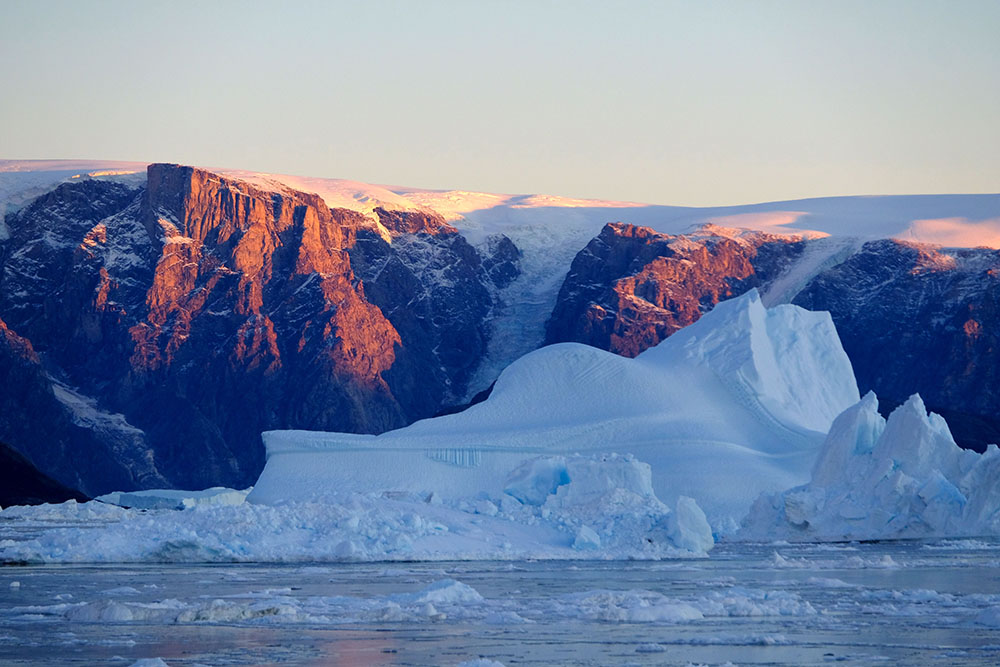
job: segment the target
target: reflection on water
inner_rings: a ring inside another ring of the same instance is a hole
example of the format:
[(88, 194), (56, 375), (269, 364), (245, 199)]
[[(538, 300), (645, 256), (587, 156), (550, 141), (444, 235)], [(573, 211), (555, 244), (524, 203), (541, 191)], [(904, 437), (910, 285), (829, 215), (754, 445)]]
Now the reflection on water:
[(130, 664), (140, 658), (160, 657), (171, 665), (295, 664), (300, 665), (452, 665), (482, 656), (506, 664), (686, 664), (691, 663), (846, 664), (998, 664), (1000, 653), (1000, 543), (968, 540), (921, 543), (826, 545), (720, 545), (708, 560), (648, 562), (481, 562), (405, 564), (40, 566), (0, 568), (0, 665)]

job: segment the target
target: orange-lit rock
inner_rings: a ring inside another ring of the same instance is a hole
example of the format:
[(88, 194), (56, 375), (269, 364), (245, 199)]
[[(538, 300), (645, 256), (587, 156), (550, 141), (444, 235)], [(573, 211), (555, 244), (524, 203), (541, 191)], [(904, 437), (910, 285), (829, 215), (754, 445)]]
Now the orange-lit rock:
[(662, 234), (648, 228), (612, 222), (578, 254), (562, 287), (555, 308), (547, 326), (547, 342), (577, 341), (633, 357), (696, 320), (719, 301), (738, 295), (774, 276), (789, 258), (801, 251), (801, 245), (784, 238), (760, 233), (750, 233), (736, 238), (708, 233), (680, 236)]

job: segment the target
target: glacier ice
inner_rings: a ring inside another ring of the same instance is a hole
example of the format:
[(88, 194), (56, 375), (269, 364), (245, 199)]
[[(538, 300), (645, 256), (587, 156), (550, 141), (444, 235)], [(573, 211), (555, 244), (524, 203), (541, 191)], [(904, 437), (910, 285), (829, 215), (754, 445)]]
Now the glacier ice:
[(528, 354), (502, 372), (489, 399), (461, 413), (429, 419), (378, 436), (297, 431), (274, 431), (263, 434), (269, 460), (248, 501), (266, 504), (316, 500), (330, 492), (407, 492), (447, 499), (512, 496), (527, 504), (545, 502), (564, 474), (556, 458), (537, 462), (538, 470), (524, 472), (522, 464), (538, 457), (595, 456), (613, 451), (631, 455), (651, 466), (651, 493), (672, 507), (684, 496), (694, 500), (718, 531), (740, 520), (760, 493), (779, 491), (805, 482), (823, 438), (835, 416), (859, 399), (853, 372), (829, 315), (788, 305), (765, 309), (755, 289), (743, 296), (721, 303), (695, 323), (632, 360), (579, 344), (556, 344)]
[(919, 395), (914, 395), (885, 420), (879, 413), (875, 393), (870, 393), (835, 419), (816, 462), (810, 482), (778, 494), (763, 494), (754, 504), (737, 537), (743, 539), (839, 540), (1000, 535), (1000, 451), (993, 444), (983, 454), (961, 449), (955, 443), (944, 419), (935, 413), (928, 413)]
[(341, 493), (306, 502), (288, 502), (277, 505), (202, 503), (183, 509), (129, 509), (98, 502), (8, 508), (0, 512), (0, 520), (6, 528), (26, 528), (30, 539), (6, 540), (0, 531), (0, 562), (300, 562), (307, 561), (578, 559), (656, 559), (683, 556), (704, 556), (715, 543), (705, 516), (690, 499), (680, 498), (672, 511), (652, 493), (650, 467), (629, 456), (605, 455), (587, 457), (572, 455), (531, 460), (510, 476), (532, 487), (531, 474), (544, 478), (552, 471), (561, 469), (564, 481), (527, 503), (508, 495), (451, 500), (417, 494)]
[(216, 505), (237, 505), (243, 503), (251, 489), (237, 490), (224, 487), (213, 487), (208, 489), (197, 491), (187, 491), (171, 489), (156, 489), (126, 492), (114, 492), (99, 496), (94, 499), (104, 503), (135, 509), (189, 509), (197, 506)]

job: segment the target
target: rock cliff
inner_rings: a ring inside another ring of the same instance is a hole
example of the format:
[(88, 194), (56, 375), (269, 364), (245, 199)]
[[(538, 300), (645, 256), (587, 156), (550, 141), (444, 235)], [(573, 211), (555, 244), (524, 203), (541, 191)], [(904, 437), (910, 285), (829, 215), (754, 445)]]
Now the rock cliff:
[[(191, 488), (251, 484), (264, 464), (259, 432), (277, 427), (378, 433), (433, 414), (462, 393), (490, 334), (488, 319), (500, 280), (491, 275), (497, 253), (482, 255), (434, 213), (377, 211), (380, 223), (392, 232), (392, 244), (379, 237), (374, 221), (350, 210), (329, 208), (319, 196), (283, 188), (268, 190), (203, 170), (157, 163), (149, 167), (145, 186), (133, 187), (112, 181), (84, 180), (63, 184), (6, 220), (12, 235), (0, 248), (0, 315), (17, 335), (5, 343), (8, 350), (32, 348), (40, 389), (58, 382), (99, 414), (119, 417), (130, 455), (146, 462), (146, 471), (127, 461), (116, 466), (118, 477), (90, 471), (73, 478), (66, 453), (44, 452), (9, 425), (0, 435), (62, 481), (92, 493), (162, 484)], [(41, 407), (4, 392), (28, 419), (42, 419)], [(66, 448), (85, 449), (81, 438), (66, 436)]]
[(546, 327), (546, 343), (580, 342), (632, 357), (693, 322), (717, 303), (764, 284), (775, 277), (802, 249), (802, 243), (778, 236), (708, 227), (689, 235), (666, 235), (647, 228), (621, 223), (610, 223), (577, 255), (561, 288), (556, 305)]

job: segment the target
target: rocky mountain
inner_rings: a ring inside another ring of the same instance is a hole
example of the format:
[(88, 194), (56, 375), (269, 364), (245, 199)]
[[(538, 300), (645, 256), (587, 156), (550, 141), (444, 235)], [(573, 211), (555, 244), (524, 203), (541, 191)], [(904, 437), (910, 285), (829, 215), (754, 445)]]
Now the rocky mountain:
[[(830, 311), (863, 392), (871, 390), (884, 397), (880, 405), (887, 414), (916, 392), (925, 397), (928, 408), (945, 416), (960, 445), (982, 451), (988, 443), (1000, 442), (1000, 284), (1000, 252), (987, 248), (945, 249), (931, 245), (889, 240), (865, 242), (858, 250), (804, 278), (800, 291), (791, 293), (793, 303), (809, 309)], [(754, 287), (766, 286), (796, 268), (799, 259), (816, 240), (795, 240), (751, 232), (738, 235), (709, 226), (692, 235), (671, 236), (624, 224), (609, 224), (575, 258), (547, 327), (547, 342), (578, 341), (632, 357), (692, 322), (718, 302)]]
[(90, 500), (86, 496), (55, 481), (42, 473), (26, 458), (18, 452), (4, 443), (0, 443), (0, 508), (15, 505), (30, 505), (48, 503), (61, 503), (71, 499), (80, 502)]
[(1000, 195), (840, 198), (701, 209), (526, 196), (394, 188), (334, 180), (206, 170), (175, 165), (0, 163), (0, 438), (61, 483), (94, 495), (113, 490), (251, 484), (263, 466), (262, 430), (297, 428), (378, 434), (486, 397), (491, 382), (511, 361), (547, 342), (578, 341), (633, 357), (699, 318), (717, 303), (758, 287), (767, 306), (784, 301), (832, 312), (862, 390), (875, 389), (886, 412), (917, 390), (931, 409), (946, 415), (960, 445), (977, 447), (1000, 439), (996, 386), (996, 250), (945, 250), (895, 241), (852, 239), (847, 235), (924, 237), (970, 245), (993, 232)]
[[(377, 211), (381, 227), (355, 211), (329, 208), (319, 196), (284, 188), (269, 190), (188, 166), (153, 164), (144, 182), (86, 179), (65, 183), (5, 219), (10, 237), (0, 245), (0, 316), (4, 321), (3, 358), (10, 373), (28, 377), (35, 392), (3, 392), (16, 418), (0, 422), (0, 435), (59, 479), (91, 493), (155, 485), (200, 488), (214, 484), (247, 485), (255, 480), (264, 462), (259, 433), (272, 427), (379, 432), (431, 415), (463, 391), (489, 335), (488, 318), (499, 288), (518, 272), (516, 249), (498, 239), (494, 253), (484, 256), (434, 213)], [(36, 424), (50, 414), (68, 414), (64, 425), (48, 424), (60, 437), (43, 438)], [(72, 429), (102, 423), (105, 433), (88, 441)], [(94, 459), (94, 469), (79, 466), (79, 458)]]
[(794, 299), (794, 303), (812, 309), (830, 310), (852, 363), (862, 392), (873, 390), (881, 397), (881, 408), (886, 414), (918, 391), (931, 411), (944, 415), (960, 445), (983, 451), (988, 443), (1000, 443), (1000, 252), (989, 248), (954, 249), (890, 240), (869, 242), (843, 262), (817, 275)]
[(804, 243), (801, 239), (707, 226), (693, 234), (670, 235), (624, 223), (609, 223), (574, 259), (546, 328), (546, 343), (580, 342), (632, 357), (693, 322), (719, 302), (768, 283), (801, 254)]

